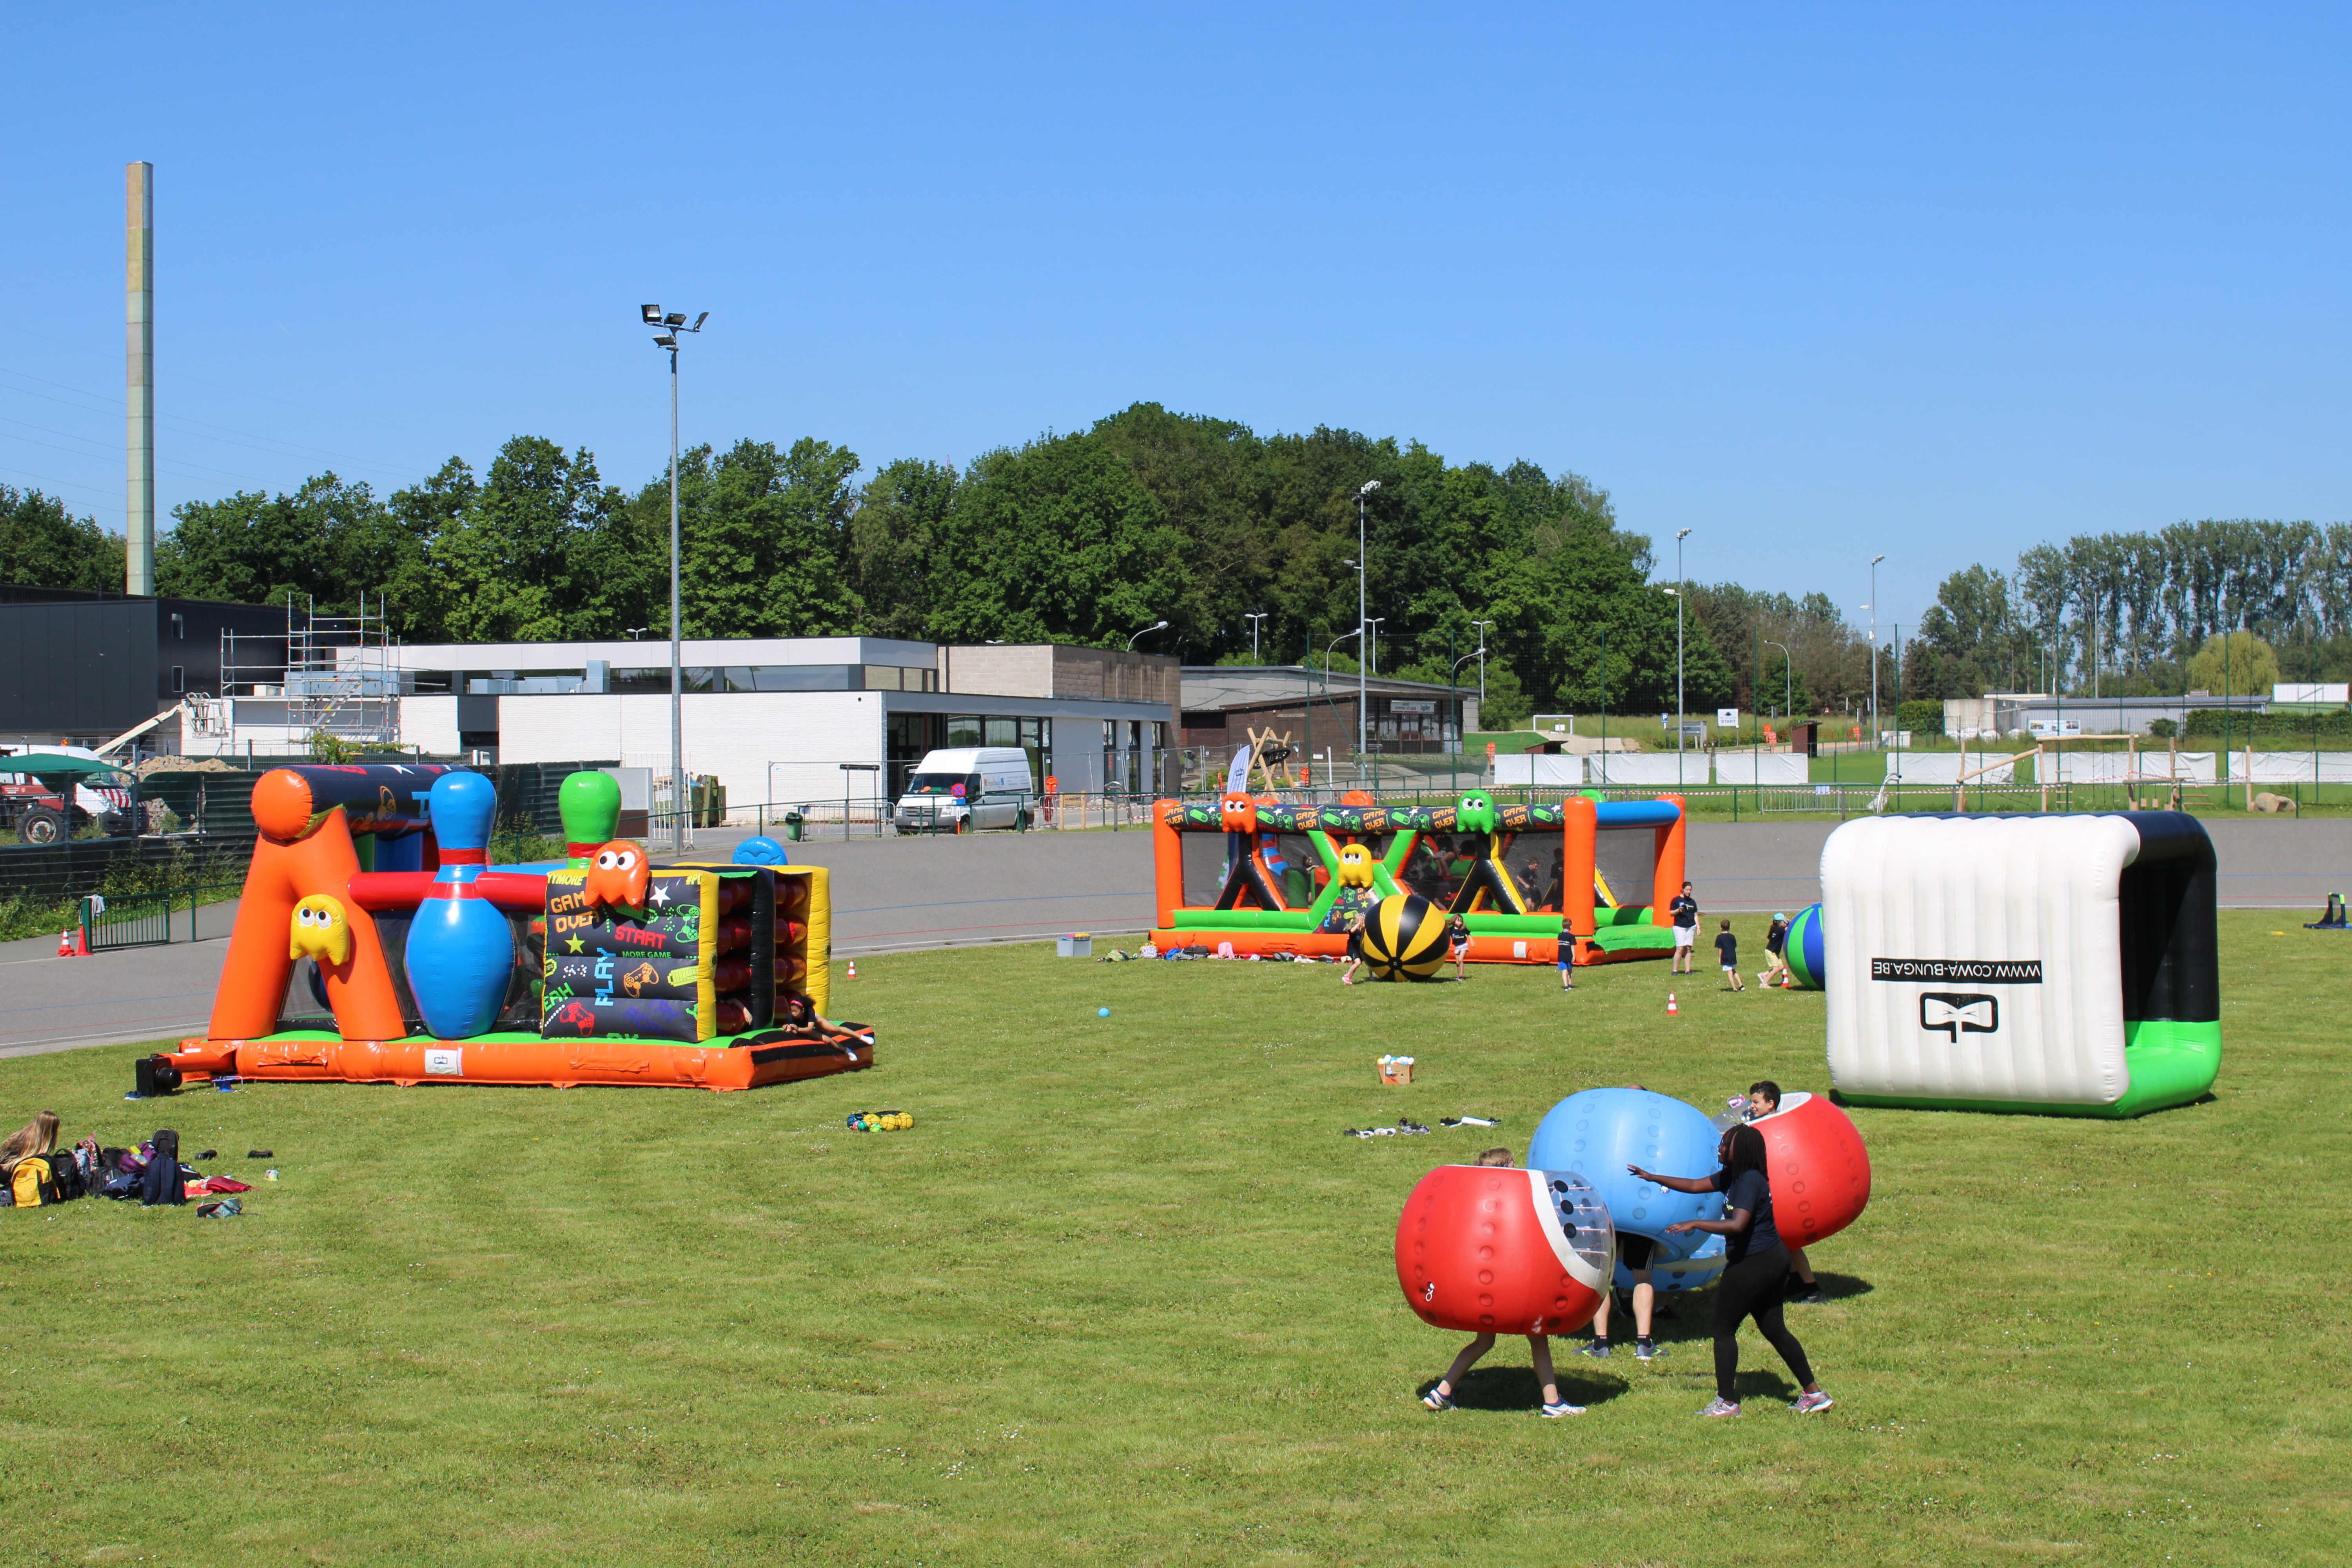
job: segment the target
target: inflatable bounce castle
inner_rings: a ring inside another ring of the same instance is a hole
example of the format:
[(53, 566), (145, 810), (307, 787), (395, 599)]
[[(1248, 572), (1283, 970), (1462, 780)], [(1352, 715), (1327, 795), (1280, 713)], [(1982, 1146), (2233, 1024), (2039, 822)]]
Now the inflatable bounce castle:
[(1440, 913), (1465, 918), (1472, 962), (1553, 963), (1565, 916), (1580, 965), (1672, 954), (1667, 907), (1685, 876), (1685, 822), (1679, 797), (1610, 803), (1587, 793), (1555, 805), (1498, 805), (1479, 792), (1444, 807), (1384, 806), (1358, 795), (1339, 805), (1290, 805), (1231, 792), (1213, 805), (1161, 800), (1154, 814), (1159, 946), (1231, 943), (1235, 953), (1341, 955), (1350, 918), (1401, 895), (1418, 898)]
[(2200, 823), (2181, 812), (1890, 817), (1848, 822), (1823, 847), (1815, 980), (1826, 992), (1829, 1070), (1842, 1098), (1852, 1104), (2123, 1117), (2197, 1100), (2212, 1088), (2221, 1062), (2215, 852)]
[[(165, 1062), (183, 1078), (572, 1085), (667, 1085), (733, 1089), (871, 1066), (872, 1032), (826, 1022), (830, 891), (824, 868), (707, 862), (653, 863), (641, 845), (616, 839), (620, 790), (605, 773), (573, 773), (560, 791), (569, 858), (557, 863), (493, 867), (487, 860), (497, 792), (483, 774), (429, 764), (278, 767), (256, 782), (251, 805), (258, 833), (206, 1039), (186, 1041)], [(791, 997), (805, 999), (809, 1022), (786, 1017)]]

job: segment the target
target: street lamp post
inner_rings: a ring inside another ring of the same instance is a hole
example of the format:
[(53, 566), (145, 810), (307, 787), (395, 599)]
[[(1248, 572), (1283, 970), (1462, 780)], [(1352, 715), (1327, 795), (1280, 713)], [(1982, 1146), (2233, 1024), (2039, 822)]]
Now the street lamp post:
[(671, 402), (670, 509), (670, 637), (672, 661), (671, 706), (671, 777), (673, 799), (671, 846), (673, 854), (682, 854), (686, 847), (688, 786), (683, 769), (680, 547), (678, 489), (678, 336), (680, 332), (699, 333), (709, 312), (700, 312), (688, 326), (685, 312), (664, 313), (656, 303), (641, 305), (642, 323), (663, 329), (652, 340), (669, 355)]
[(1142, 636), (1167, 627), (1171, 623), (1163, 618), (1149, 626), (1140, 629), (1128, 639), (1125, 651), (1133, 651), (1134, 643)]
[(1470, 623), (1479, 631), (1479, 647), (1477, 650), (1480, 665), (1480, 690), (1482, 708), (1482, 725), (1485, 720), (1484, 710), (1486, 699), (1486, 650), (1484, 634), (1486, 629), (1496, 623), (1490, 619)]
[(1765, 646), (1772, 646), (1783, 652), (1784, 659), (1784, 703), (1781, 716), (1785, 721), (1792, 718), (1792, 658), (1786, 645), (1765, 638)]
[[(1359, 554), (1356, 559), (1359, 574), (1359, 631), (1364, 627), (1367, 601), (1366, 506), (1370, 495), (1380, 488), (1381, 480), (1369, 479), (1359, 489)], [(1358, 757), (1361, 757), (1365, 750), (1366, 730), (1365, 720), (1369, 706), (1366, 670), (1370, 649), (1368, 637), (1359, 646), (1359, 723)]]
[(1469, 655), (1464, 655), (1452, 661), (1448, 676), (1449, 696), (1454, 706), (1454, 723), (1455, 733), (1454, 740), (1454, 753), (1457, 759), (1465, 753), (1465, 734), (1457, 679), (1460, 665), (1475, 658), (1480, 658), (1483, 665), (1483, 637), (1480, 647)]
[[(1335, 637), (1327, 646), (1325, 662), (1323, 667), (1325, 700), (1328, 703), (1328, 660), (1339, 641), (1347, 640), (1351, 637), (1361, 637), (1363, 628), (1360, 627)], [(1311, 700), (1309, 706), (1309, 723), (1311, 727)], [(1311, 731), (1310, 727), (1310, 753), (1311, 757)]]
[(1252, 622), (1253, 647), (1253, 663), (1256, 663), (1260, 657), (1260, 623), (1268, 616), (1267, 613), (1244, 613), (1244, 618)]
[(1685, 746), (1684, 720), (1686, 705), (1685, 691), (1685, 605), (1687, 583), (1683, 565), (1683, 542), (1693, 530), (1685, 528), (1676, 533), (1677, 561), (1677, 666), (1676, 707), (1677, 769), (1678, 786), (1682, 782), (1684, 770), (1683, 756)]
[(1883, 746), (1883, 731), (1881, 727), (1879, 698), (1879, 657), (1875, 638), (1876, 597), (1875, 591), (1875, 569), (1886, 558), (1883, 553), (1873, 557), (1871, 563), (1870, 584), (1872, 593), (1870, 641), (1872, 662), (1872, 727), (1874, 742)]

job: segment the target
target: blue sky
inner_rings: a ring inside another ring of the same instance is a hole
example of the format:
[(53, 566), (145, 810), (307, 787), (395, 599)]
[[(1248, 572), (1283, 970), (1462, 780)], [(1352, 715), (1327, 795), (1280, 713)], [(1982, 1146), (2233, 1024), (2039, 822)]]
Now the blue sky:
[(1575, 469), (1612, 492), (1624, 523), (1662, 542), (1688, 526), (1690, 575), (1831, 595), (1857, 618), (1880, 550), (1883, 621), (1913, 621), (1948, 572), (2078, 531), (2139, 530), (2199, 517), (2347, 518), (2346, 12), (2287, 7), (404, 7), (68, 8), (10, 16), (11, 89), (0, 104), (6, 290), (20, 305), (0, 353), (0, 481), (45, 488), (121, 526), (122, 164), (157, 165), (159, 508), (240, 488), (288, 488), (324, 467), (389, 490), (458, 454), (480, 467), (517, 431), (592, 448), (606, 479), (634, 487), (667, 460), (667, 380), (635, 312), (644, 300), (713, 314), (685, 365), (686, 441), (824, 437), (866, 458), (971, 457), (1147, 399), (1281, 431), (1328, 424), (1423, 440), (1447, 456)]

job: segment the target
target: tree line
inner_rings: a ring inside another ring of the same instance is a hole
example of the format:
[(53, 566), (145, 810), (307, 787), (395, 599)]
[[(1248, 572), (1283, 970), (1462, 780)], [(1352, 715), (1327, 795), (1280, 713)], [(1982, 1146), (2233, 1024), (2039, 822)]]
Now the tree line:
[[(964, 468), (909, 458), (867, 471), (856, 452), (816, 437), (688, 450), (679, 471), (684, 631), (710, 637), (856, 634), (955, 642), (1050, 640), (1116, 647), (1160, 619), (1135, 646), (1197, 663), (1264, 661), (1354, 673), (1358, 504), (1362, 498), (1373, 669), (1406, 679), (1475, 684), (1483, 621), (1490, 727), (1545, 712), (1658, 714), (1675, 703), (1677, 598), (1656, 578), (1650, 540), (1620, 526), (1607, 492), (1574, 473), (1446, 459), (1420, 443), (1334, 429), (1262, 436), (1244, 425), (1139, 403), (1090, 426), (990, 451)], [(1949, 577), (1897, 658), (1889, 624), (1876, 645), (1823, 595), (1762, 594), (1732, 584), (1683, 584), (1683, 692), (1689, 710), (1841, 711), (1868, 703), (1874, 668), (1882, 701), (2121, 679), (2179, 690), (2189, 656), (2217, 630), (2243, 626), (2273, 638), (2286, 675), (2352, 663), (2352, 526), (2202, 521), (2148, 534), (2089, 536), (2026, 552), (2010, 575), (1974, 565)], [(669, 484), (666, 468), (633, 489), (604, 483), (591, 452), (517, 435), (479, 471), (460, 458), (389, 495), (324, 472), (286, 493), (249, 491), (180, 505), (156, 554), (159, 593), (349, 613), (364, 592), (407, 642), (667, 637)], [(7, 578), (38, 586), (119, 588), (122, 542), (36, 491), (0, 490), (0, 543)]]
[[(1371, 668), (1401, 678), (1475, 685), (1483, 621), (1489, 721), (1519, 721), (1537, 710), (1657, 712), (1675, 699), (1675, 600), (1653, 582), (1650, 542), (1620, 528), (1607, 494), (1580, 477), (1527, 464), (1451, 463), (1422, 444), (1331, 429), (1262, 436), (1237, 423), (1138, 404), (1086, 429), (989, 451), (965, 468), (910, 458), (865, 471), (857, 453), (818, 438), (698, 447), (682, 455), (678, 482), (684, 632), (712, 637), (856, 634), (956, 642), (1051, 640), (1114, 647), (1163, 618), (1136, 647), (1200, 663), (1250, 661), (1356, 670), (1358, 498), (1363, 497)], [(517, 435), (479, 471), (460, 458), (389, 495), (325, 472), (284, 493), (248, 491), (179, 505), (156, 552), (160, 594), (352, 611), (362, 595), (383, 603), (405, 642), (667, 637), (669, 482), (666, 468), (633, 490), (604, 482), (592, 452)], [(79, 545), (37, 561), (19, 551), (11, 576), (39, 586), (119, 586), (121, 542), (68, 518)], [(1686, 626), (1685, 688), (1693, 709), (1746, 700), (1746, 677), (1695, 616)], [(42, 499), (51, 531), (64, 510)]]
[[(2352, 674), (2352, 524), (2210, 519), (2145, 532), (2085, 534), (2024, 551), (2009, 574), (1975, 564), (1948, 576), (1905, 652), (1904, 691), (1916, 697), (1975, 696), (1990, 689), (2064, 689), (2068, 695), (2170, 695), (2195, 689), (2267, 693), (2269, 680), (2340, 680)], [(2221, 658), (2224, 637), (2242, 633), (2263, 651), (2256, 662)]]

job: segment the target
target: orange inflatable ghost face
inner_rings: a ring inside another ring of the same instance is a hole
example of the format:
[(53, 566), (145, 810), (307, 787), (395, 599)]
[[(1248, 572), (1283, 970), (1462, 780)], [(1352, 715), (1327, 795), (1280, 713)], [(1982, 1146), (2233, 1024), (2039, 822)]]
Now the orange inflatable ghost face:
[(651, 880), (648, 857), (640, 846), (631, 841), (613, 841), (597, 849), (583, 883), (583, 899), (591, 908), (600, 903), (617, 908), (642, 909), (646, 904)]
[(1227, 794), (1222, 797), (1223, 826), (1225, 831), (1247, 834), (1256, 832), (1255, 803), (1245, 794)]

